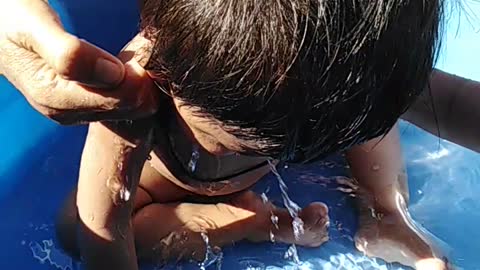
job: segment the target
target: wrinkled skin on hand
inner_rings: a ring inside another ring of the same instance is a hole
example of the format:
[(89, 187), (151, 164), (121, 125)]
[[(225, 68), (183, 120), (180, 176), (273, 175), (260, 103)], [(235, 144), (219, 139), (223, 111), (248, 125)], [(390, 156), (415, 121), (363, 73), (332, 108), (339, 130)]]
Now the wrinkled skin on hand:
[(63, 28), (59, 18), (45, 0), (0, 0), (0, 70), (0, 74), (4, 75), (25, 97), (32, 106), (43, 115), (62, 124), (73, 124), (104, 120), (133, 119), (145, 117), (154, 113), (157, 108), (154, 86), (143, 67), (141, 61), (133, 60), (134, 52), (131, 48), (148, 47), (148, 41), (139, 35), (127, 46), (118, 58), (99, 48), (66, 32)]

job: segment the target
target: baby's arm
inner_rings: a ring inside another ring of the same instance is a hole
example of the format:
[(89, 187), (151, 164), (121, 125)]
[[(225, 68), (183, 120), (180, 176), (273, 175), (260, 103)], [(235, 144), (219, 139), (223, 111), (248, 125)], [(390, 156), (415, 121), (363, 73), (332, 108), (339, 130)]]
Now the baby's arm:
[(398, 127), (395, 125), (389, 133), (384, 137), (371, 140), (364, 144), (352, 148), (345, 153), (350, 166), (352, 175), (359, 183), (362, 190), (367, 193), (369, 197), (375, 198), (376, 205), (372, 205), (369, 207), (381, 208), (376, 211), (386, 211), (393, 212), (397, 210), (395, 199), (397, 192), (407, 201), (408, 199), (408, 193), (407, 182), (400, 145)]
[(107, 269), (124, 270), (138, 270), (130, 219), (132, 211), (134, 198), (142, 167), (151, 148), (151, 131), (149, 123), (136, 122), (132, 123), (118, 122), (116, 123), (94, 123), (90, 125), (88, 134), (82, 157), (77, 196), (77, 204), (79, 215), (79, 226), (80, 234), (78, 239), (81, 255), (87, 270), (103, 270)]
[(480, 118), (480, 83), (437, 70), (432, 73), (430, 82), (431, 90), (431, 95), (427, 88), (407, 112), (402, 117), (402, 118), (427, 131), (437, 136), (456, 143), (471, 149), (480, 153), (480, 128), (478, 128), (478, 122)]

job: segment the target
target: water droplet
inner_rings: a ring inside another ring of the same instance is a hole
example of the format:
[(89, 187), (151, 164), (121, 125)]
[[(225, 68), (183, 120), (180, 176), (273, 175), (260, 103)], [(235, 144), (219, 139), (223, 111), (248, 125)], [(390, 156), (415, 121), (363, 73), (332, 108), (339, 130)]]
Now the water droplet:
[(89, 221), (92, 222), (95, 220), (95, 216), (92, 214), (90, 214), (89, 217)]
[(370, 212), (372, 217), (377, 220), (381, 220), (383, 218), (383, 214), (378, 212), (373, 208), (369, 208)]
[(291, 259), (296, 265), (300, 265), (301, 263), (300, 259), (299, 258), (297, 249), (295, 244), (292, 244), (285, 253), (284, 256), (285, 259)]
[(205, 258), (199, 265), (200, 270), (205, 270), (210, 266), (214, 264), (216, 264), (216, 266), (217, 270), (220, 270), (222, 265), (223, 257), (223, 253), (219, 247), (214, 247), (214, 249), (213, 250), (209, 243), (209, 238), (207, 234), (203, 232), (201, 234), (202, 239), (204, 242), (206, 247), (206, 251)]
[[(240, 269), (249, 270), (263, 270), (267, 269), (264, 263), (259, 261), (258, 260), (257, 258), (253, 257), (254, 258), (249, 257), (239, 259), (239, 263), (241, 267)], [(270, 267), (267, 268), (270, 269)]]
[(266, 194), (264, 193), (262, 193), (261, 196), (261, 198), (264, 204), (266, 204), (269, 200)]
[(130, 192), (126, 187), (122, 187), (122, 189), (120, 191), (120, 199), (124, 200), (122, 201), (128, 202), (130, 199), (131, 194)]
[(269, 234), (270, 238), (270, 241), (273, 243), (275, 243), (275, 237), (273, 232), (271, 230)]
[(419, 190), (417, 190), (417, 193), (420, 195), (424, 194), (423, 193), (423, 191)]
[(272, 224), (277, 228), (275, 229), (279, 229), (278, 223), (279, 219), (278, 216), (277, 216), (272, 213), (271, 216), (271, 220)]
[(147, 161), (148, 159), (149, 161), (152, 160), (152, 156), (150, 155), (148, 155), (147, 157)]
[(190, 160), (188, 164), (188, 168), (190, 171), (191, 172), (195, 172), (198, 160), (200, 157), (199, 146), (196, 144), (194, 144), (193, 147)]
[(372, 170), (375, 171), (379, 171), (380, 169), (380, 165), (376, 164), (375, 163), (372, 167)]
[(303, 235), (305, 232), (304, 228), (304, 224), (303, 220), (298, 217), (295, 217), (292, 222), (293, 232), (296, 240), (299, 240), (301, 235)]
[(122, 239), (126, 239), (127, 234), (125, 230), (123, 229), (118, 225), (116, 227), (118, 234)]
[(290, 167), (288, 165), (284, 165), (284, 169), (288, 169)]

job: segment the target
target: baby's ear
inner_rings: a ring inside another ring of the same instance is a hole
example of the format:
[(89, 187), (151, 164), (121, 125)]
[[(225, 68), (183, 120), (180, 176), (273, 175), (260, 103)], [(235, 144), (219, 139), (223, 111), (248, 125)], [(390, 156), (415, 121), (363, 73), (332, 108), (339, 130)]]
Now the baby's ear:
[(154, 41), (146, 38), (143, 32), (140, 32), (122, 49), (118, 56), (121, 61), (125, 63), (130, 61), (135, 60), (140, 66), (145, 67), (151, 57), (154, 45)]

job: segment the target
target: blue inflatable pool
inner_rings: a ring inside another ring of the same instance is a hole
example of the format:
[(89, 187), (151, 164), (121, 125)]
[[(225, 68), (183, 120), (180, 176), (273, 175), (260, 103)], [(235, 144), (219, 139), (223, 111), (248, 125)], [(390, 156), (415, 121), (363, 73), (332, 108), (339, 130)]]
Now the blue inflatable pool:
[[(58, 249), (54, 233), (54, 219), (63, 199), (76, 183), (80, 157), (86, 131), (86, 127), (61, 127), (47, 120), (31, 109), (21, 95), (4, 79), (0, 77), (0, 110), (2, 114), (0, 125), (0, 212), (2, 216), (0, 226), (0, 269), (40, 270), (67, 269), (78, 269), (76, 265)], [(402, 123), (401, 129), (410, 182), (411, 212), (415, 219), (444, 242), (449, 256), (459, 267), (470, 270), (480, 269), (477, 264), (480, 247), (480, 171), (480, 155), (429, 135), (406, 123)], [(289, 194), (298, 204), (303, 205), (315, 200), (325, 201), (331, 208), (331, 240), (319, 249), (298, 249), (301, 264), (298, 269), (400, 269), (399, 266), (386, 264), (381, 261), (366, 258), (355, 250), (352, 240), (356, 225), (355, 214), (349, 197), (337, 190), (333, 178), (345, 175), (345, 168), (341, 159), (333, 158), (327, 161), (307, 166), (289, 168), (281, 172), (290, 188)], [(70, 31), (116, 54), (136, 32), (138, 12), (134, 0), (65, 0), (52, 3), (61, 15), (63, 22)], [(444, 49), (438, 65), (444, 70), (474, 79), (480, 80), (480, 67), (475, 65), (480, 62), (480, 39), (478, 21), (473, 15), (469, 23), (464, 13), (460, 18), (456, 12), (451, 17)], [(295, 263), (283, 257), (289, 246), (282, 245), (240, 243), (224, 250), (223, 269), (294, 269)], [(280, 196), (276, 179), (268, 176), (256, 189), (267, 194), (273, 200), (279, 200)], [(471, 3), (468, 10), (472, 14), (480, 14), (480, 4)], [(195, 269), (199, 266), (183, 265), (182, 269)], [(155, 266), (143, 266), (142, 269), (156, 269)]]

